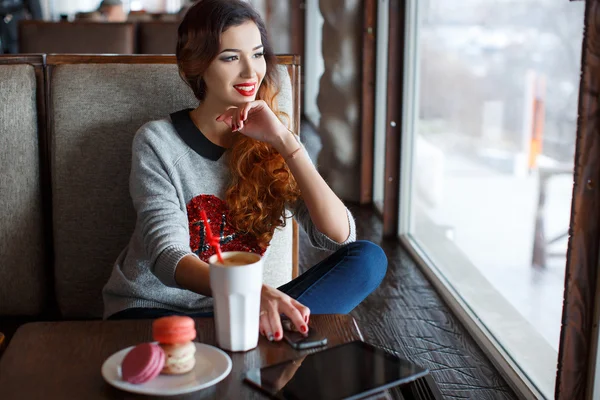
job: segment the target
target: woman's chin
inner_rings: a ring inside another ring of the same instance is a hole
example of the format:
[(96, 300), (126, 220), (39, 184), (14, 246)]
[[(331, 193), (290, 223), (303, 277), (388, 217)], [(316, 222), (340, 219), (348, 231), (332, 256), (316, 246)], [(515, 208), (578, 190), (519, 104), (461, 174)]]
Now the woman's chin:
[(233, 103), (236, 107), (240, 107), (246, 104), (255, 100), (255, 96), (251, 96), (240, 99), (236, 99), (235, 103), (234, 101)]

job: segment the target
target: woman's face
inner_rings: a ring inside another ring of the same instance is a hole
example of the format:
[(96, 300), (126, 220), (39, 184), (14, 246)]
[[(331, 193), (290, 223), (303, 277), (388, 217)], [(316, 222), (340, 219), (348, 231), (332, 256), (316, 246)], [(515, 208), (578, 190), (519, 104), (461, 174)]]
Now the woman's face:
[(266, 72), (266, 65), (260, 31), (252, 20), (237, 26), (233, 26), (222, 33), (219, 54), (211, 63), (203, 76), (207, 89), (206, 101), (217, 102), (226, 107), (233, 106), (239, 106), (247, 102), (255, 100), (257, 92)]

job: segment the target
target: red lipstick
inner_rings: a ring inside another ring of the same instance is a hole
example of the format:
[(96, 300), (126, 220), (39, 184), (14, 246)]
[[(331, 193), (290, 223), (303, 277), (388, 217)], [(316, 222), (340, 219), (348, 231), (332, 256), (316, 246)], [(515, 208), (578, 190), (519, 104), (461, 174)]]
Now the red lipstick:
[(241, 95), (246, 96), (252, 96), (256, 93), (257, 89), (257, 87), (256, 83), (251, 83), (253, 84), (245, 84), (235, 85), (234, 87)]

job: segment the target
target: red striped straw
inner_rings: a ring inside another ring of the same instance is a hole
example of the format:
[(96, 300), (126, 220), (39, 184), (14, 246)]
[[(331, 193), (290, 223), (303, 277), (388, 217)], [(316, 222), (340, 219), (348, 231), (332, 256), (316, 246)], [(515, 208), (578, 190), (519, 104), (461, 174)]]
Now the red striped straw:
[(208, 222), (207, 216), (204, 210), (201, 210), (201, 216), (203, 220), (206, 232), (207, 240), (210, 245), (215, 249), (218, 259), (221, 264), (224, 264), (224, 259), (223, 261), (220, 245), (220, 238), (212, 235), (212, 231)]

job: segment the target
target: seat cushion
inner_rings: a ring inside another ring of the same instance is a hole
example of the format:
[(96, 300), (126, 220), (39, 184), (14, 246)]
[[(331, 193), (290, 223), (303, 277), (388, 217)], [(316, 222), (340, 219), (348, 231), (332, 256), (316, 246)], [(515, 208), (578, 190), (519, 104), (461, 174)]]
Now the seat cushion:
[(37, 114), (36, 107), (36, 80), (34, 66), (21, 64), (19, 65), (0, 65), (0, 207), (2, 214), (0, 221), (0, 315), (34, 315), (42, 313), (46, 294), (44, 244), (39, 159)]
[[(51, 76), (51, 153), (52, 171), (56, 294), (59, 308), (64, 317), (101, 317), (103, 309), (101, 291), (109, 276), (114, 262), (129, 240), (135, 226), (135, 215), (129, 194), (128, 181), (130, 169), (132, 138), (139, 127), (147, 121), (167, 117), (171, 112), (198, 105), (191, 91), (180, 78), (175, 64), (67, 64), (54, 66)], [(289, 261), (283, 258), (265, 268), (265, 274), (270, 275), (270, 268), (279, 270), (275, 283), (285, 280), (281, 275), (291, 277), (291, 242), (284, 234), (281, 243), (273, 243), (273, 250), (283, 247), (288, 249)], [(291, 86), (288, 79), (286, 84), (290, 94), (282, 96), (283, 101), (291, 101)], [(291, 104), (280, 104), (284, 108), (291, 116)]]

